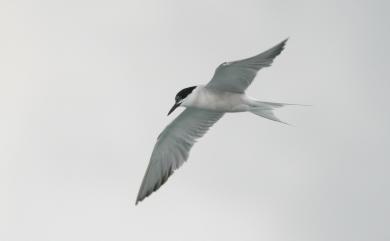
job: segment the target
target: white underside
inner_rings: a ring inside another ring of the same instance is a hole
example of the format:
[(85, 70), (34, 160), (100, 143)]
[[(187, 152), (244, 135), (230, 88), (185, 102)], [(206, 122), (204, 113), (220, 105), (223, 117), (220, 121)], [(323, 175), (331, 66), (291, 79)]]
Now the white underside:
[(258, 106), (256, 100), (245, 95), (246, 94), (237, 93), (222, 91), (214, 89), (207, 88), (204, 86), (199, 86), (182, 102), (181, 106), (190, 107), (221, 112), (243, 112), (248, 111)]

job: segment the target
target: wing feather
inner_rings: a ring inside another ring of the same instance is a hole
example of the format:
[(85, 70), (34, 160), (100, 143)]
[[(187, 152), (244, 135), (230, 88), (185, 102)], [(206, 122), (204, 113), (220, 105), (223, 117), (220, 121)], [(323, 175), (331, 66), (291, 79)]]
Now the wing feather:
[(137, 197), (136, 204), (148, 196), (153, 192), (157, 190), (165, 183), (175, 170), (179, 168), (188, 158), (190, 150), (197, 139), (203, 136), (211, 126), (223, 116), (223, 113), (204, 110), (191, 108), (187, 108), (163, 130), (163, 132), (159, 135), (153, 151), (151, 157), (149, 164), (144, 177)]
[(286, 39), (268, 50), (258, 55), (245, 59), (231, 62), (227, 62), (220, 65), (216, 70), (212, 79), (207, 85), (207, 87), (232, 92), (240, 93), (244, 93), (247, 88), (251, 84), (257, 73), (261, 68), (270, 66), (272, 63), (275, 57), (279, 55), (283, 50), (288, 39)]

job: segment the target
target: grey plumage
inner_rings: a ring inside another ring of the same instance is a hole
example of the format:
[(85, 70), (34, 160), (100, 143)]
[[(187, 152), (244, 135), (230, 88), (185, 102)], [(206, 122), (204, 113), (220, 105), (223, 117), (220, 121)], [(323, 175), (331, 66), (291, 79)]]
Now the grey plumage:
[(251, 84), (257, 73), (261, 68), (270, 66), (272, 63), (275, 57), (279, 55), (282, 51), (288, 39), (285, 40), (276, 45), (268, 50), (258, 55), (248, 58), (241, 60), (223, 63), (217, 68), (213, 77), (206, 87), (215, 88), (222, 90), (232, 92), (240, 93), (244, 93), (247, 88)]
[(273, 109), (284, 105), (285, 104), (266, 102), (260, 102), (246, 96), (244, 93), (253, 80), (260, 69), (271, 65), (275, 57), (280, 54), (284, 47), (287, 39), (270, 49), (260, 54), (250, 58), (221, 64), (216, 70), (212, 79), (206, 86), (199, 86), (193, 90), (185, 92), (187, 96), (180, 98), (176, 98), (175, 106), (181, 105), (187, 108), (168, 125), (159, 136), (154, 148), (136, 200), (136, 204), (161, 187), (173, 173), (177, 169), (188, 159), (189, 153), (191, 148), (197, 139), (203, 136), (211, 126), (221, 118), (225, 112), (235, 112), (248, 111), (272, 120), (279, 121), (272, 113)]
[(155, 146), (146, 172), (137, 197), (136, 204), (155, 191), (162, 185), (165, 183), (169, 176), (187, 160), (191, 148), (197, 139), (203, 136), (211, 126), (223, 116), (223, 113), (197, 109), (186, 109), (173, 121), (167, 126), (159, 136)]

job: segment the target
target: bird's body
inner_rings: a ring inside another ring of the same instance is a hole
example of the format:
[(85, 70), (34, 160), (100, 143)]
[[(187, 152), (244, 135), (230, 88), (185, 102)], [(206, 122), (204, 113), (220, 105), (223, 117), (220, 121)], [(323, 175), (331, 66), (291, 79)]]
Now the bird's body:
[(255, 102), (244, 94), (231, 92), (220, 90), (213, 88), (209, 88), (203, 85), (198, 85), (193, 91), (190, 96), (183, 101), (181, 105), (185, 107), (189, 107), (212, 111), (223, 112), (244, 112), (255, 106)]
[(270, 66), (276, 56), (280, 54), (284, 47), (287, 40), (285, 40), (268, 50), (260, 54), (253, 57), (237, 61), (223, 63), (217, 68), (213, 77), (207, 85), (201, 85), (189, 87), (179, 91), (175, 98), (175, 103), (167, 115), (171, 113), (179, 106), (187, 108), (174, 119), (162, 132), (158, 137), (137, 197), (136, 203), (141, 201), (162, 186), (173, 172), (183, 164), (188, 158), (190, 150), (196, 140), (204, 135), (211, 126), (215, 123), (226, 113), (243, 112), (247, 111), (271, 120), (282, 122), (274, 115), (273, 110), (287, 104), (259, 101), (246, 95), (245, 91), (252, 82), (258, 72), (261, 68)]

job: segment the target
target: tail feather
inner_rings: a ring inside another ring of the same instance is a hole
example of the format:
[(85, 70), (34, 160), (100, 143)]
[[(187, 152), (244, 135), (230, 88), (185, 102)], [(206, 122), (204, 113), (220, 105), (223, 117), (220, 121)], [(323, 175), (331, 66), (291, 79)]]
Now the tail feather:
[(268, 102), (256, 101), (255, 104), (249, 111), (254, 114), (265, 118), (271, 120), (285, 124), (290, 125), (276, 117), (273, 111), (275, 108), (279, 108), (288, 105), (293, 105), (295, 104), (280, 103)]

